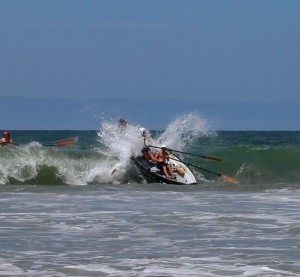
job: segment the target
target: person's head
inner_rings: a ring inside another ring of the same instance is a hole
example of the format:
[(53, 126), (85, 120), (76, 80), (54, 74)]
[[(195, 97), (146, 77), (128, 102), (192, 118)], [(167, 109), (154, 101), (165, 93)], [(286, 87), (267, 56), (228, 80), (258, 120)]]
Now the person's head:
[(3, 134), (4, 137), (9, 137), (10, 135), (8, 131), (4, 131)]
[(161, 147), (162, 151), (166, 151), (166, 145), (164, 145)]
[(139, 130), (142, 136), (145, 136), (146, 135), (146, 131), (145, 128), (140, 128)]

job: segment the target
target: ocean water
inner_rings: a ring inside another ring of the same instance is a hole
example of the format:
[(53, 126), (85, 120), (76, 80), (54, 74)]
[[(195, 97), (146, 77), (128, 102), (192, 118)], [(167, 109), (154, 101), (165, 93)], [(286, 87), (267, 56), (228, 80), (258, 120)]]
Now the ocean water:
[[(180, 186), (146, 182), (130, 159), (130, 155), (139, 153), (143, 143), (138, 124), (131, 123), (124, 131), (113, 121), (103, 122), (100, 129), (95, 131), (10, 131), (16, 145), (0, 148), (0, 239), (1, 243), (0, 262), (0, 276), (208, 276), (300, 276), (300, 132), (240, 132), (210, 131), (201, 117), (190, 114), (173, 120), (164, 131), (156, 130), (146, 131), (152, 138), (151, 145), (167, 144), (169, 148), (187, 153), (212, 156), (222, 158), (222, 163), (186, 154), (180, 154), (181, 159), (193, 165), (192, 169), (198, 181), (196, 185)], [(71, 147), (45, 146), (48, 142), (77, 137), (77, 142)], [(233, 183), (198, 168), (200, 167), (218, 173), (237, 178), (238, 183)]]

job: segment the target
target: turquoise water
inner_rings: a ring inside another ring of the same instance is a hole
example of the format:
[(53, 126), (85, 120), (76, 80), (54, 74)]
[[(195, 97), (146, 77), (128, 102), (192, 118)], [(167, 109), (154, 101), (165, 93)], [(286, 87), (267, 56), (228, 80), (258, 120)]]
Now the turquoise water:
[[(143, 142), (136, 125), (120, 132), (119, 125), (105, 121), (99, 131), (10, 131), (17, 146), (0, 147), (0, 237), (1, 243), (0, 276), (208, 276), (300, 276), (299, 250), (300, 236), (299, 214), (300, 206), (299, 159), (300, 132), (220, 132), (207, 130), (197, 118), (189, 118), (191, 124), (178, 124), (172, 121), (165, 131), (149, 131), (153, 138), (152, 145), (167, 144), (169, 148), (189, 153), (221, 157), (223, 162), (216, 162), (189, 155), (180, 155), (184, 161), (213, 171), (237, 178), (238, 183), (232, 183), (201, 170), (193, 168), (199, 184), (188, 186), (179, 186), (160, 184), (147, 184), (130, 160), (131, 153), (139, 153)], [(45, 143), (76, 136), (79, 140), (71, 147), (45, 147)], [(130, 183), (121, 184), (125, 177)]]

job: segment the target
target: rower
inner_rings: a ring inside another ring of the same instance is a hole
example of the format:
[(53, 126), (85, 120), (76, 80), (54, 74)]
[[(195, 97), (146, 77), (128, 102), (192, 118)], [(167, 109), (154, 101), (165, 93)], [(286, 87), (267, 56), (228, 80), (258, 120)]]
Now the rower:
[(166, 147), (164, 144), (161, 149), (161, 150), (158, 151), (155, 156), (155, 160), (157, 161), (157, 167), (162, 170), (164, 174), (167, 178), (171, 178), (173, 179), (174, 177), (171, 165), (169, 163), (169, 156), (167, 152), (166, 151)]
[(147, 147), (145, 147), (142, 149), (143, 157), (152, 164), (154, 165), (156, 162), (155, 158), (150, 148), (146, 146)]
[(13, 142), (12, 138), (11, 138), (9, 133), (8, 131), (4, 131), (3, 133), (3, 137), (1, 138), (0, 139), (0, 144), (1, 144), (5, 146), (7, 144), (12, 144)]

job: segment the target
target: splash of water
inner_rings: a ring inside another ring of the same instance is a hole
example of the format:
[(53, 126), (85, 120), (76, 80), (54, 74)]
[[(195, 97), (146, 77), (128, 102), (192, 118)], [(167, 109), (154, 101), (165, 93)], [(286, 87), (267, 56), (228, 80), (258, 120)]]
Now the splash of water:
[(259, 184), (260, 182), (260, 178), (261, 174), (259, 170), (255, 165), (251, 164), (243, 163), (239, 169), (236, 174), (236, 178), (238, 178), (239, 182), (240, 183), (248, 185), (251, 184)]
[(35, 178), (38, 174), (38, 170), (41, 165), (45, 163), (46, 156), (42, 151), (38, 151), (39, 144), (35, 143), (31, 143), (25, 147), (18, 147), (18, 149), (15, 147), (8, 147), (5, 149), (1, 149), (1, 158), (2, 160), (0, 170), (0, 183), (4, 184), (8, 183), (10, 178), (14, 178), (20, 182), (24, 182), (27, 180)]
[[(120, 183), (124, 178), (136, 176), (138, 170), (132, 165), (131, 160), (132, 155), (139, 155), (144, 145), (144, 139), (141, 134), (140, 130), (141, 126), (133, 124), (128, 124), (125, 128), (121, 128), (117, 121), (103, 121), (102, 125), (98, 132), (98, 148), (86, 149), (70, 148), (66, 151), (62, 151), (58, 148), (44, 147), (39, 143), (33, 142), (16, 147), (0, 148), (1, 155), (0, 172), (0, 184), (18, 183), (39, 184), (43, 184), (47, 185), (56, 184), (84, 185), (92, 183)], [(188, 143), (204, 135), (208, 134), (206, 121), (195, 114), (187, 114), (175, 119), (159, 137), (151, 140), (151, 144), (159, 146), (166, 143), (170, 148), (182, 149)], [(147, 144), (150, 144), (150, 134), (149, 130), (145, 130), (148, 136)]]
[[(128, 170), (130, 163), (130, 159), (133, 154), (138, 155), (144, 145), (144, 140), (140, 131), (140, 126), (132, 124), (127, 124), (125, 128), (120, 128), (119, 123), (104, 122), (99, 132), (98, 131), (99, 141), (104, 148), (105, 149), (97, 149), (103, 154), (111, 159), (115, 158), (114, 164), (110, 170), (115, 177), (120, 179)], [(179, 117), (169, 124), (164, 132), (156, 139), (150, 137), (150, 132), (145, 129), (147, 136), (146, 144), (159, 146), (165, 144), (170, 148), (182, 149), (189, 143), (200, 137), (211, 135), (212, 131), (208, 131), (208, 125), (206, 120), (194, 113), (190, 113)]]
[(200, 137), (210, 136), (214, 133), (208, 130), (208, 124), (207, 120), (194, 113), (188, 113), (177, 118), (167, 126), (166, 130), (164, 131), (158, 139), (158, 143), (161, 145), (164, 144), (170, 148), (174, 148), (180, 150), (184, 148), (187, 144), (191, 143), (196, 139)]
[(99, 141), (102, 146), (97, 149), (108, 158), (111, 162), (111, 166), (107, 169), (112, 174), (116, 180), (122, 178), (125, 174), (128, 169), (132, 155), (139, 154), (144, 144), (144, 141), (139, 129), (141, 127), (136, 125), (131, 124), (127, 124), (126, 128), (122, 127), (116, 121), (115, 123), (109, 122), (103, 122), (100, 130), (98, 133)]
[[(109, 157), (113, 157), (117, 158), (119, 162), (119, 166), (127, 166), (133, 154), (139, 154), (144, 142), (140, 132), (140, 126), (131, 124), (129, 124), (124, 128), (120, 128), (119, 123), (104, 122), (101, 129), (98, 133), (99, 141), (105, 148), (104, 150), (98, 149), (104, 154)], [(165, 144), (171, 148), (182, 149), (187, 144), (200, 137), (211, 135), (212, 131), (208, 131), (208, 125), (206, 120), (194, 113), (188, 113), (177, 118), (167, 126), (166, 130), (155, 140), (155, 139), (149, 137), (149, 131), (145, 130), (148, 135), (148, 138), (151, 143), (157, 145), (161, 145)]]

